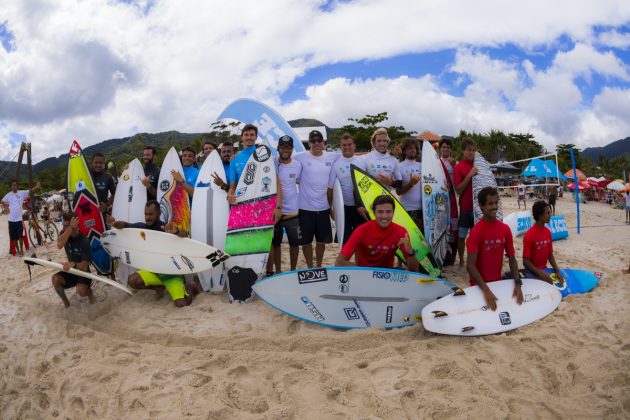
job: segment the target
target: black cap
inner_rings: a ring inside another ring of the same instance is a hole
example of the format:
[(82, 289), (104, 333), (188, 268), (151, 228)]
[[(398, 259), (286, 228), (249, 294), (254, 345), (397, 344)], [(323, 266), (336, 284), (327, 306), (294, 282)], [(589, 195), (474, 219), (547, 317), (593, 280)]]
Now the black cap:
[(291, 146), (292, 147), (294, 146), (292, 137), (288, 135), (283, 135), (285, 136), (280, 137), (278, 141), (278, 147), (285, 145)]
[(323, 140), (324, 138), (321, 132), (317, 130), (312, 130), (309, 134), (309, 140), (316, 138), (322, 139)]

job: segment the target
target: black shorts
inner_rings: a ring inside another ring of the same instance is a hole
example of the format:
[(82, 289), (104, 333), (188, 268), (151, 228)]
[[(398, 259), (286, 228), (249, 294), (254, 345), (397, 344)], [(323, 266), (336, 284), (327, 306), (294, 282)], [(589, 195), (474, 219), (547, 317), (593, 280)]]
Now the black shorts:
[(9, 234), (10, 240), (17, 240), (22, 239), (23, 235), (23, 225), (22, 221), (12, 222), (10, 221), (8, 222), (9, 226)]
[(419, 209), (420, 210), (408, 210), (407, 212), (418, 228), (424, 233), (423, 218), (423, 211)]
[(472, 228), (474, 225), (474, 213), (471, 209), (471, 211), (462, 211), (459, 216), (459, 227), (468, 228)]
[(549, 205), (555, 205), (556, 203), (556, 195), (549, 195)]
[(302, 238), (300, 225), (298, 216), (295, 216), (285, 219), (284, 218), (274, 225), (274, 235), (272, 241), (272, 246), (280, 246), (283, 238), (283, 233), (286, 232), (289, 245), (292, 246), (299, 246), (302, 242)]
[(347, 242), (350, 237), (352, 233), (357, 227), (366, 222), (366, 221), (357, 211), (357, 206), (344, 206), (344, 240), (342, 246)]
[(318, 211), (310, 211), (299, 209), (299, 222), (302, 235), (302, 245), (312, 244), (314, 236), (317, 242), (327, 244), (332, 242), (332, 229), (330, 221), (330, 210)]
[(64, 281), (64, 286), (63, 284), (64, 289), (74, 288), (77, 284), (83, 284), (89, 287), (92, 285), (92, 280), (63, 271), (56, 273), (63, 277)]

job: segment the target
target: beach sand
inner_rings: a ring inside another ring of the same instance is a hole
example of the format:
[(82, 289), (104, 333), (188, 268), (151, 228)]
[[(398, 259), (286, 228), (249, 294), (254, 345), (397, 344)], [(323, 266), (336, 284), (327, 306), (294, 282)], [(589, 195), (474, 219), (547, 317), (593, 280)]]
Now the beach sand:
[[(421, 325), (388, 331), (380, 329), (342, 331), (313, 325), (282, 314), (258, 300), (248, 305), (229, 304), (225, 295), (201, 294), (190, 307), (177, 310), (167, 296), (156, 302), (153, 292), (141, 292), (132, 297), (109, 286), (96, 285), (97, 304), (91, 305), (68, 290), (71, 307), (66, 310), (50, 285), (52, 270), (35, 266), (31, 283), (25, 266), (19, 258), (9, 256), (5, 216), (1, 217), (0, 300), (0, 418), (145, 419), (297, 418), (302, 419), (365, 418), (630, 418), (630, 314), (628, 310), (630, 276), (620, 273), (630, 260), (630, 225), (624, 224), (624, 213), (597, 202), (582, 206), (582, 234), (577, 236), (575, 206), (566, 195), (558, 203), (558, 214), (565, 214), (570, 231), (570, 239), (554, 242), (556, 259), (561, 266), (606, 272), (603, 280), (591, 293), (566, 297), (556, 311), (541, 321), (508, 333), (482, 337), (448, 337), (425, 332)], [(445, 276), (459, 285), (466, 286), (464, 270), (457, 267), (445, 270)], [(336, 245), (327, 249), (326, 264), (332, 264), (338, 250)], [(506, 214), (516, 209), (516, 199), (504, 199)], [(515, 239), (519, 264), (523, 237)], [(53, 251), (53, 260), (64, 261), (63, 252)]]

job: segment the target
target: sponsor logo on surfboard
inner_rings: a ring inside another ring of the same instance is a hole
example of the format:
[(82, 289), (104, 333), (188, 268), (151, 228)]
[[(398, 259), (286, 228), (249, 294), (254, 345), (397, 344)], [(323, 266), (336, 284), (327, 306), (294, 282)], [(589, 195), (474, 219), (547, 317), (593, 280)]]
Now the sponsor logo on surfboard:
[(540, 295), (525, 294), (524, 298), (524, 302), (527, 303), (535, 301), (540, 300)]
[(174, 257), (171, 257), (171, 260), (172, 262), (178, 270), (181, 270), (181, 267), (177, 262)]
[(369, 190), (372, 184), (372, 182), (366, 177), (365, 177), (359, 181), (358, 185), (362, 192), (365, 193)]
[(238, 197), (246, 193), (247, 189), (247, 187), (243, 187), (235, 191), (235, 196)]
[(128, 174), (126, 173), (122, 175), (124, 176), (122, 177), (124, 181), (128, 181), (130, 178)]
[(339, 277), (340, 286), (339, 284), (339, 289), (341, 293), (347, 294), (349, 291), (349, 276), (345, 274), (344, 274)]
[(431, 195), (432, 193), (432, 189), (430, 185), (425, 185), (423, 189), (424, 193), (427, 195)]
[(325, 320), (325, 317), (319, 311), (311, 301), (305, 296), (301, 296), (301, 300), (309, 311), (313, 316), (316, 320), (320, 321), (320, 322)]
[(128, 196), (128, 202), (131, 203), (133, 198), (133, 187), (132, 185), (129, 189)]
[(269, 148), (263, 145), (257, 148), (254, 153), (254, 159), (259, 162), (264, 162), (268, 160), (270, 158), (271, 154)]
[(125, 251), (125, 258), (126, 264), (130, 265), (131, 264), (130, 260), (130, 256), (128, 251)]
[(245, 185), (249, 185), (253, 184), (255, 178), (256, 168), (256, 164), (252, 163), (248, 163), (246, 167), (244, 181)]
[(192, 261), (188, 258), (186, 256), (180, 255), (181, 260), (188, 266), (191, 272), (193, 271), (194, 267), (194, 265)]
[(263, 172), (268, 173), (270, 172), (271, 168), (269, 166), (265, 166), (263, 169)]
[(391, 323), (392, 321), (393, 310), (393, 306), (387, 306), (386, 309), (386, 323)]
[(353, 300), (354, 303), (358, 310), (366, 325), (366, 327), (370, 327), (372, 325), (371, 324), (365, 313), (362, 308), (360, 303), (356, 300)]
[(269, 177), (264, 177), (262, 180), (262, 192), (270, 192), (270, 188), (271, 180)]
[(328, 280), (327, 271), (324, 267), (319, 269), (315, 269), (305, 270), (298, 272), (298, 280), (299, 284), (306, 284), (310, 283), (326, 281)]
[(511, 318), (509, 312), (503, 312), (499, 313), (499, 318), (502, 325), (510, 325), (511, 323)]
[(356, 309), (357, 308), (351, 307), (347, 308), (345, 308), (343, 309), (348, 320), (356, 320), (360, 319), (360, 317)]
[(377, 271), (373, 271), (372, 277), (375, 278), (388, 280), (394, 282), (399, 282), (403, 283), (409, 280), (409, 276), (407, 273), (387, 272)]
[(170, 181), (168, 180), (163, 180), (160, 184), (159, 186), (160, 190), (166, 192), (170, 187)]

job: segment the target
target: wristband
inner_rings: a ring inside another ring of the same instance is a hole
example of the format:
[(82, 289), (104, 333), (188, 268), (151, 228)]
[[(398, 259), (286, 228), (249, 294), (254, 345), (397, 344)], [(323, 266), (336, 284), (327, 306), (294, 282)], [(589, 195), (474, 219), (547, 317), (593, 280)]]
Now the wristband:
[(413, 250), (411, 251), (413, 252), (408, 252), (408, 256), (410, 257), (414, 257), (418, 254), (417, 253), (415, 249)]

